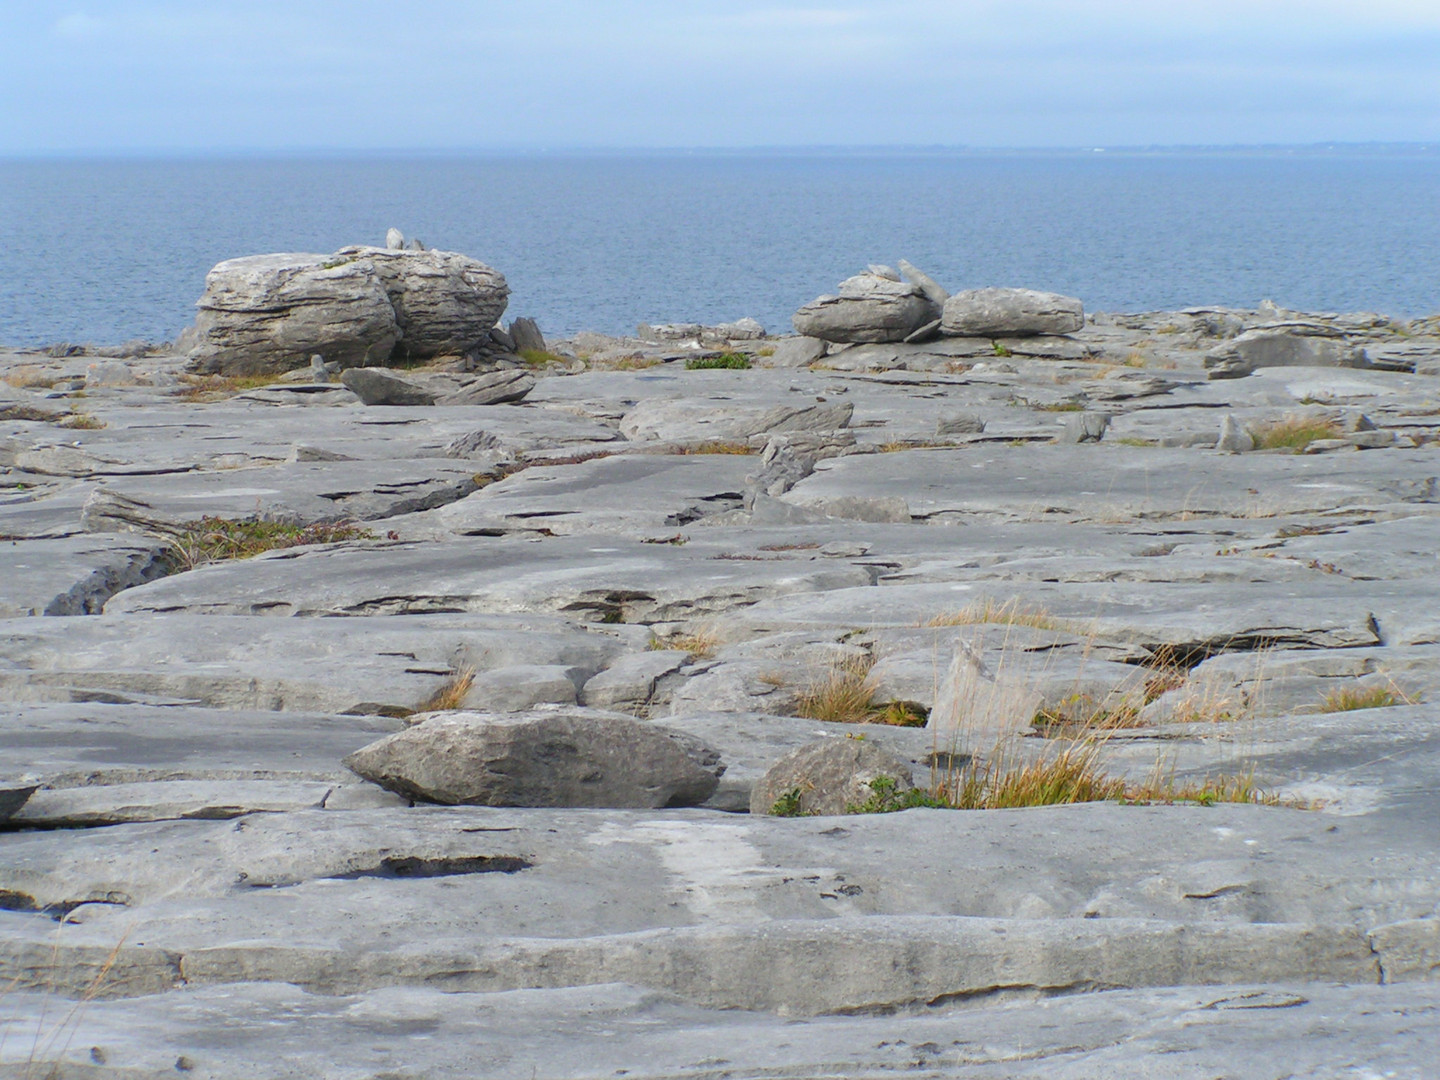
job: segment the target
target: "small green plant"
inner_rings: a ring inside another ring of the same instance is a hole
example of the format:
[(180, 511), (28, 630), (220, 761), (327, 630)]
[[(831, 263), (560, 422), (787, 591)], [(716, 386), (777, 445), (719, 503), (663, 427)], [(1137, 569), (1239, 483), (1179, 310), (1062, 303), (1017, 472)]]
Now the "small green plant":
[(1288, 449), (1300, 451), (1315, 440), (1339, 438), (1344, 434), (1339, 425), (1330, 420), (1322, 418), (1288, 417), (1281, 420), (1259, 426), (1252, 432), (1257, 449)]
[(544, 350), (530, 349), (522, 349), (519, 354), (528, 367), (543, 367), (555, 364), (562, 364), (566, 362), (564, 358)]
[(171, 549), (179, 570), (189, 570), (213, 562), (247, 558), (269, 551), (305, 545), (379, 538), (372, 531), (350, 522), (342, 522), (301, 526), (289, 523), (260, 520), (238, 520), (207, 516), (187, 526), (171, 538)]
[(1121, 445), (1135, 447), (1154, 447), (1160, 444), (1157, 440), (1135, 437), (1123, 437), (1113, 441)]
[(1325, 713), (1351, 711), (1418, 704), (1419, 697), (1406, 695), (1394, 687), (1384, 686), (1350, 686), (1333, 690), (1323, 696), (1319, 710)]
[(770, 816), (795, 818), (793, 817), (813, 816), (811, 812), (802, 809), (802, 801), (805, 791), (800, 786), (787, 791), (775, 800), (768, 812)]
[(875, 814), (892, 813), (914, 808), (950, 808), (946, 801), (918, 788), (910, 788), (899, 792), (896, 780), (888, 776), (878, 776), (868, 783), (872, 793), (863, 803), (846, 805), (845, 811), (850, 814)]
[(1013, 356), (1012, 352), (999, 341), (992, 341), (993, 355), (999, 358), (1009, 358)]
[(727, 369), (749, 369), (751, 366), (749, 358), (739, 353), (724, 353), (716, 356), (688, 358), (685, 362), (685, 369), (690, 370)]
[(1033, 406), (1038, 411), (1056, 413), (1083, 412), (1086, 407), (1083, 403), (1076, 401), (1064, 401)]

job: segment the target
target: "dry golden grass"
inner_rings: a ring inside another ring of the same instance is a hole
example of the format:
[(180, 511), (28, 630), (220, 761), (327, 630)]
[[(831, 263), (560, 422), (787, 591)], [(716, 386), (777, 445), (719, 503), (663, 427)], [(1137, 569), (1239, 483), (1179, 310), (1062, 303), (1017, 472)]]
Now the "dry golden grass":
[(56, 420), (54, 426), (74, 430), (97, 430), (106, 428), (106, 422), (91, 414), (85, 413), (73, 413)]
[(49, 389), (59, 381), (59, 376), (46, 368), (36, 365), (20, 365), (7, 372), (3, 378), (4, 382), (17, 389), (33, 388), (38, 389)]
[(1140, 706), (1132, 701), (1110, 704), (1095, 701), (1089, 694), (1074, 694), (1051, 707), (1041, 707), (1031, 723), (1047, 735), (1110, 731), (1145, 726), (1140, 717)]
[(1310, 442), (1320, 439), (1340, 438), (1344, 433), (1337, 423), (1324, 418), (1291, 416), (1259, 426), (1252, 431), (1257, 449), (1282, 449), (1303, 450)]
[(703, 626), (697, 628), (690, 633), (664, 638), (652, 638), (649, 648), (656, 651), (673, 650), (686, 651), (693, 659), (707, 659), (713, 656), (720, 643), (715, 627)]
[(875, 688), (871, 675), (873, 660), (868, 657), (845, 660), (832, 666), (828, 672), (805, 688), (798, 697), (796, 711), (798, 716), (816, 720), (845, 723), (866, 723), (874, 711), (871, 702)]
[(272, 385), (276, 382), (276, 377), (269, 375), (239, 376), (194, 375), (187, 374), (179, 377), (186, 385), (172, 395), (184, 401), (204, 402), (224, 399), (246, 391)]
[(1407, 695), (1392, 685), (1387, 686), (1377, 685), (1340, 687), (1325, 694), (1320, 703), (1320, 712), (1333, 712), (1350, 711), (1418, 704), (1421, 698), (1417, 695)]
[(1280, 798), (1257, 787), (1253, 775), (1227, 775), (1180, 783), (1158, 768), (1141, 783), (1132, 783), (1104, 771), (1099, 756), (1104, 742), (1104, 736), (1071, 743), (1062, 749), (1031, 760), (1019, 760), (1000, 752), (983, 761), (975, 759), (939, 782), (930, 795), (955, 809), (1003, 809), (1060, 805), (1100, 801), (1115, 801), (1129, 804), (1196, 803), (1207, 805), (1223, 802), (1280, 806)]
[(472, 666), (465, 666), (458, 669), (428, 698), (417, 708), (418, 712), (452, 711), (461, 708), (476, 678), (476, 669)]
[(801, 691), (797, 698), (795, 714), (808, 719), (849, 724), (880, 724), (911, 727), (925, 726), (926, 714), (922, 707), (908, 702), (873, 703), (876, 686), (871, 676), (874, 660), (868, 656), (850, 658), (839, 662)]
[(747, 443), (738, 441), (712, 440), (683, 447), (676, 452), (683, 455), (749, 455), (755, 452)]
[(1060, 631), (1073, 631), (1077, 627), (1072, 621), (1055, 618), (1042, 608), (1021, 603), (1017, 598), (1000, 603), (990, 598), (974, 602), (956, 611), (936, 616), (923, 625), (931, 627), (945, 627), (987, 624), (1021, 626), (1036, 629)]

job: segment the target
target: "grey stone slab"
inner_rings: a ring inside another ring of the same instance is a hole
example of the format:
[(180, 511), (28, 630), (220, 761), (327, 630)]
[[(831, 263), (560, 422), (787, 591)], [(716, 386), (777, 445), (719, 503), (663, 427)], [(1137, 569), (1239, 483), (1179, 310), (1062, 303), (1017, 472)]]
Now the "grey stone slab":
[[(1435, 900), (1413, 883), (1436, 875), (1434, 844), (1387, 816), (1343, 818), (1259, 807), (1134, 807), (1096, 804), (1038, 811), (929, 811), (829, 820), (714, 817), (701, 811), (648, 813), (417, 809), (259, 815), (234, 822), (172, 822), (120, 826), (77, 834), (25, 833), (6, 835), (0, 886), (40, 907), (83, 902), (57, 948), (73, 983), (86, 983), (123, 925), (137, 944), (115, 961), (116, 990), (155, 992), (174, 985), (161, 956), (182, 965), (189, 985), (282, 980), (332, 994), (398, 984), (493, 990), (630, 981), (707, 1005), (807, 1013), (924, 1002), (979, 990), (1241, 983), (1253, 978), (1374, 984), (1388, 955), (1372, 952), (1371, 930), (1421, 923), (1392, 936), (1397, 964), (1412, 954)], [(0, 957), (7, 975), (32, 986), (36, 949), (56, 950), (48, 918), (18, 914), (0, 920)], [(1367, 885), (1358, 895), (1329, 887), (1359, 865)], [(283, 917), (290, 931), (282, 944), (263, 929)]]
[[(959, 1080), (1018, 1078), (1093, 1080), (1124, 1075), (1179, 1080), (1208, 1075), (1328, 1077), (1352, 1061), (1377, 1074), (1417, 1080), (1427, 1075), (1440, 1041), (1417, 1019), (1437, 1007), (1433, 983), (1367, 988), (1280, 983), (1217, 988), (1108, 991), (1025, 999), (1022, 995), (896, 1015), (777, 1018), (762, 1013), (705, 1010), (621, 983), (559, 990), (456, 994), (402, 987), (340, 997), (315, 996), (293, 987), (269, 984), (184, 989), (161, 997), (93, 1002), (61, 1025), (43, 995), (12, 992), (6, 1001), (17, 1031), (62, 1032), (53, 1053), (60, 1076), (84, 1075), (102, 1058), (107, 1072), (127, 1080), (171, 1076), (182, 1058), (196, 1075), (282, 1080), (291, 1076), (411, 1071), (441, 1080), (530, 1080), (537, 1075), (600, 1080), (621, 1072), (635, 1080), (676, 1080), (724, 1069), (733, 1076), (834, 1075), (873, 1080), (903, 1071)], [(23, 1076), (30, 1048), (12, 1038), (0, 1052), (0, 1067)]]
[(504, 479), (439, 512), (394, 523), (393, 527), (403, 536), (427, 537), (519, 531), (567, 534), (597, 531), (632, 531), (657, 535), (680, 528), (702, 518), (741, 507), (746, 476), (758, 467), (758, 458), (734, 454), (644, 455), (627, 454), (601, 458), (570, 466), (538, 466)]
[(823, 510), (849, 500), (904, 499), (913, 517), (933, 521), (983, 514), (1014, 520), (1035, 520), (1044, 516), (1071, 521), (1175, 520), (1209, 516), (1250, 517), (1388, 506), (1418, 496), (1406, 483), (1424, 482), (1437, 468), (1433, 453), (1425, 450), (1323, 457), (1234, 455), (1197, 456), (1191, 450), (1103, 445), (1038, 447), (993, 446), (914, 451), (830, 459), (819, 463), (815, 472), (782, 497), (798, 505)]
[(98, 613), (109, 598), (117, 592), (164, 575), (169, 569), (163, 545), (139, 538), (118, 538), (95, 536), (79, 536), (60, 539), (34, 539), (0, 544), (0, 619), (34, 615), (71, 616)]
[(0, 777), (30, 776), (53, 789), (169, 781), (337, 781), (347, 776), (339, 761), (344, 755), (404, 726), (401, 720), (377, 716), (347, 716), (292, 712), (281, 714), (238, 709), (214, 710), (201, 707), (110, 704), (95, 702), (8, 702), (0, 710)]
[(461, 499), (479, 487), (472, 467), (438, 459), (417, 459), (408, 461), (306, 461), (263, 467), (111, 481), (105, 486), (117, 495), (146, 504), (171, 519), (194, 520), (207, 516), (242, 519), (259, 517), (305, 523), (379, 519), (433, 508)]
[(288, 551), (249, 560), (212, 565), (121, 594), (111, 602), (111, 612), (188, 612), (198, 614), (337, 615), (412, 614), (430, 612), (569, 612), (577, 618), (645, 622), (713, 617), (768, 596), (871, 584), (875, 575), (868, 568), (833, 559), (726, 559), (724, 547), (644, 543), (624, 538), (587, 536), (550, 538), (538, 543), (516, 538), (475, 537), (440, 543), (406, 543)]
[(131, 695), (169, 695), (214, 708), (343, 712), (377, 706), (415, 710), (458, 671), (469, 666), (482, 671), (541, 660), (597, 672), (625, 649), (623, 628), (598, 628), (588, 632), (560, 619), (543, 616), (428, 615), (366, 623), (363, 630), (351, 620), (136, 614), (69, 620), (37, 618), (0, 621), (0, 687), (13, 701), (132, 700)]

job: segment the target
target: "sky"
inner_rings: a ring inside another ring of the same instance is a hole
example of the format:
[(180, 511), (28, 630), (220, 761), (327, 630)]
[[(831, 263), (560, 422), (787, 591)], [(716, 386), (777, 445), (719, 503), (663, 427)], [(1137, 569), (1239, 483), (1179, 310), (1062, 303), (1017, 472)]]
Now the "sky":
[(1440, 141), (1440, 0), (817, 0), (811, 3), (740, 0), (190, 0), (0, 0), (0, 156), (327, 151), (446, 151), (843, 146), (1054, 147)]

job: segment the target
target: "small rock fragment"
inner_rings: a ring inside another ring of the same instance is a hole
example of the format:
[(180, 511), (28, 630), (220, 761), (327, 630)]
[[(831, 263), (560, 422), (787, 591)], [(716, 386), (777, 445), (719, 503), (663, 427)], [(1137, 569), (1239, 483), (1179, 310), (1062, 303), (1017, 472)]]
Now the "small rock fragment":
[(1233, 415), (1227, 414), (1223, 419), (1218, 439), (1215, 445), (1216, 450), (1232, 453), (1248, 452), (1255, 448), (1255, 441), (1253, 435), (1237, 421)]
[(430, 391), (382, 368), (348, 368), (341, 376), (342, 383), (359, 397), (366, 406), (428, 406), (436, 404), (436, 398)]

